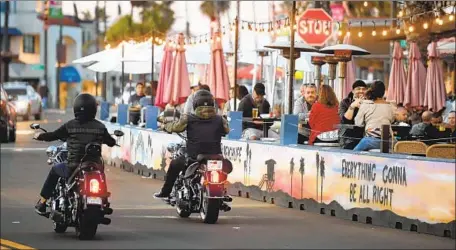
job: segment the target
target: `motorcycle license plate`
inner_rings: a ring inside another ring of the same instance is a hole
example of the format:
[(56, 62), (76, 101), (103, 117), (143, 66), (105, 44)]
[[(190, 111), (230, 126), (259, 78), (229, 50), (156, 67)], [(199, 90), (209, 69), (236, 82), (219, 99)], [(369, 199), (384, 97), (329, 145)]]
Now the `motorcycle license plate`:
[(101, 205), (102, 203), (102, 198), (98, 197), (87, 197), (87, 204)]
[(222, 170), (222, 161), (209, 160), (207, 163), (207, 170), (209, 171), (213, 171)]

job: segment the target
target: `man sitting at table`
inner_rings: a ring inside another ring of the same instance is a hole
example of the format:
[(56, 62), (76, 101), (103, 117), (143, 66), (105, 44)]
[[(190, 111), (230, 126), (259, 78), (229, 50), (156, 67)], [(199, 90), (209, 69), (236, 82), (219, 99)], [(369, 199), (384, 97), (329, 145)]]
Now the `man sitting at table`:
[(426, 127), (430, 126), (433, 113), (430, 111), (424, 111), (421, 116), (422, 122), (419, 123), (412, 126), (412, 128), (410, 132), (410, 135), (414, 136), (421, 137), (425, 135), (425, 131)]
[(410, 126), (409, 124), (408, 115), (408, 111), (406, 108), (402, 107), (398, 107), (396, 110), (395, 115), (395, 120), (393, 124), (392, 125), (406, 126)]
[(134, 124), (135, 125), (137, 125), (140, 119), (140, 107), (141, 109), (140, 102), (141, 98), (145, 97), (144, 88), (144, 84), (140, 82), (136, 84), (136, 92), (135, 94), (130, 96), (129, 100), (130, 108), (130, 122)]
[(447, 128), (443, 121), (442, 113), (440, 112), (435, 112), (432, 116), (431, 121), (431, 125), (426, 127), (424, 131), (425, 139), (425, 143), (429, 145), (432, 145), (439, 142), (447, 142), (450, 140), (451, 134), (451, 129)]
[(293, 114), (298, 115), (300, 123), (299, 122), (298, 137), (298, 144), (304, 144), (304, 141), (308, 140), (310, 133), (309, 127), (305, 127), (304, 122), (307, 122), (309, 117), (312, 106), (317, 100), (317, 92), (315, 84), (302, 84), (300, 90), (302, 96), (295, 101), (293, 109)]
[[(339, 111), (339, 115), (341, 119), (341, 124), (348, 125), (354, 125), (354, 118), (357, 114), (362, 101), (364, 100), (364, 96), (367, 89), (367, 86), (365, 82), (361, 80), (358, 80), (353, 83), (352, 87), (352, 91), (347, 98), (343, 99), (340, 104)], [(343, 149), (353, 149), (359, 142), (363, 136), (364, 132), (362, 127), (357, 127), (349, 128), (342, 126), (339, 130), (339, 143)]]
[[(270, 105), (268, 101), (264, 98), (265, 94), (265, 87), (263, 83), (257, 83), (254, 87), (252, 94), (249, 94), (244, 97), (239, 104), (238, 111), (243, 112), (243, 118), (252, 118), (252, 110), (257, 107), (258, 110), (258, 116), (261, 114), (269, 114), (270, 110)], [(261, 121), (243, 121), (243, 138), (254, 140), (258, 139), (263, 137), (263, 126)]]

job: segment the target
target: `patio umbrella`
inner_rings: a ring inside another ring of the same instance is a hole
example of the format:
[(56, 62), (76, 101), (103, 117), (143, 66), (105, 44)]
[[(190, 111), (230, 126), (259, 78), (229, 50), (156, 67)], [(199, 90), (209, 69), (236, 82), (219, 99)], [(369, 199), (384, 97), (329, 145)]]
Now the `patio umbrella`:
[[(343, 98), (347, 97), (352, 90), (352, 85), (355, 81), (356, 79), (355, 75), (356, 75), (354, 59), (353, 56), (351, 61), (347, 62), (346, 66), (345, 83), (343, 86), (338, 86), (343, 88), (342, 89), (342, 98)], [(343, 40), (343, 44), (352, 44), (351, 37), (352, 36), (346, 35)]]
[(445, 86), (443, 78), (443, 74), (442, 63), (440, 59), (440, 55), (437, 49), (437, 42), (432, 42), (428, 47), (428, 56), (430, 61), (429, 65), (425, 85), (424, 106), (431, 110), (435, 112), (440, 111), (445, 105), (446, 97)]
[(424, 101), (424, 94), (426, 83), (426, 69), (421, 61), (421, 55), (418, 48), (417, 43), (413, 42), (410, 44), (409, 57), (409, 63), (407, 79), (404, 101), (404, 106), (415, 107), (422, 106)]
[(404, 101), (404, 96), (406, 81), (406, 75), (404, 65), (402, 60), (403, 56), (403, 52), (401, 48), (400, 43), (396, 41), (394, 44), (393, 57), (391, 68), (387, 98), (388, 101), (393, 101), (397, 104), (402, 104)]
[(220, 106), (224, 103), (230, 99), (229, 92), (230, 84), (229, 79), (228, 72), (223, 52), (220, 33), (216, 32), (213, 39), (211, 57), (208, 74), (208, 84), (214, 97), (219, 105)]
[(155, 106), (162, 107), (160, 108), (164, 109), (167, 103), (164, 102), (164, 93), (166, 86), (171, 70), (171, 65), (173, 60), (173, 56), (174, 48), (172, 47), (167, 43), (164, 47), (163, 50), (164, 50), (163, 57), (161, 61), (161, 64), (159, 77), (156, 95), (155, 102)]
[(176, 106), (185, 102), (187, 97), (190, 95), (190, 83), (189, 76), (187, 68), (185, 52), (184, 43), (184, 36), (181, 32), (178, 36), (177, 48), (171, 66), (170, 76), (169, 77), (166, 84), (163, 95), (163, 102), (171, 105)]

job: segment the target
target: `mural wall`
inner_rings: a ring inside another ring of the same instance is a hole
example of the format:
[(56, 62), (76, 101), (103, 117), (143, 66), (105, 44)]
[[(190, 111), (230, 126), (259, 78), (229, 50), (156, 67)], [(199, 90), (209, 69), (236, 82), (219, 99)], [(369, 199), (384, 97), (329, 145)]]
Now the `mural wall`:
[[(228, 179), (232, 183), (239, 182), (247, 186), (255, 185), (263, 190), (271, 192), (280, 190), (298, 199), (313, 199), (321, 203), (329, 204), (334, 201), (347, 210), (353, 208), (370, 208), (377, 211), (389, 210), (397, 215), (433, 224), (438, 223), (448, 223), (455, 220), (455, 162), (422, 161), (411, 159), (387, 158), (368, 155), (349, 154), (340, 152), (288, 147), (276, 145), (239, 141), (223, 140), (223, 155), (232, 161), (234, 168)], [(166, 171), (169, 164), (169, 156), (165, 149), (168, 144), (182, 141), (178, 136), (144, 130), (127, 128), (123, 127), (125, 135), (118, 143), (123, 147), (105, 148), (103, 153), (106, 158), (120, 158), (134, 165), (139, 164), (146, 166), (150, 169)], [(108, 128), (111, 131), (120, 127), (107, 124)]]

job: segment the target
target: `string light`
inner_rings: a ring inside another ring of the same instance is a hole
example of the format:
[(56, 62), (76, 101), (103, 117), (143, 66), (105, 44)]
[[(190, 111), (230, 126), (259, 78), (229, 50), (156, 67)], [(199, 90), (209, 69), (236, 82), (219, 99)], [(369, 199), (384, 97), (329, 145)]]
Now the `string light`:
[(342, 36), (342, 31), (340, 26), (340, 22), (338, 22), (338, 35), (339, 37)]
[(410, 25), (408, 29), (409, 31), (411, 34), (414, 30), (414, 27), (411, 25), (411, 27)]
[(399, 10), (398, 17), (402, 17), (403, 15), (403, 11), (401, 10), (400, 12)]
[(396, 34), (398, 34), (399, 36), (400, 32), (400, 28), (398, 27), (396, 30)]
[(372, 21), (372, 22), (374, 26), (374, 28), (372, 32), (372, 36), (376, 36), (376, 26), (374, 21)]
[(428, 22), (425, 22), (423, 25), (424, 30), (425, 29), (428, 29), (429, 25)]
[(366, 1), (364, 1), (364, 7), (367, 7), (368, 6), (368, 2)]
[(454, 14), (452, 14), (449, 16), (449, 20), (452, 21), (454, 20)]
[(387, 31), (385, 27), (387, 26), (387, 22), (385, 19), (385, 23), (382, 33), (382, 35), (385, 36), (387, 35)]

